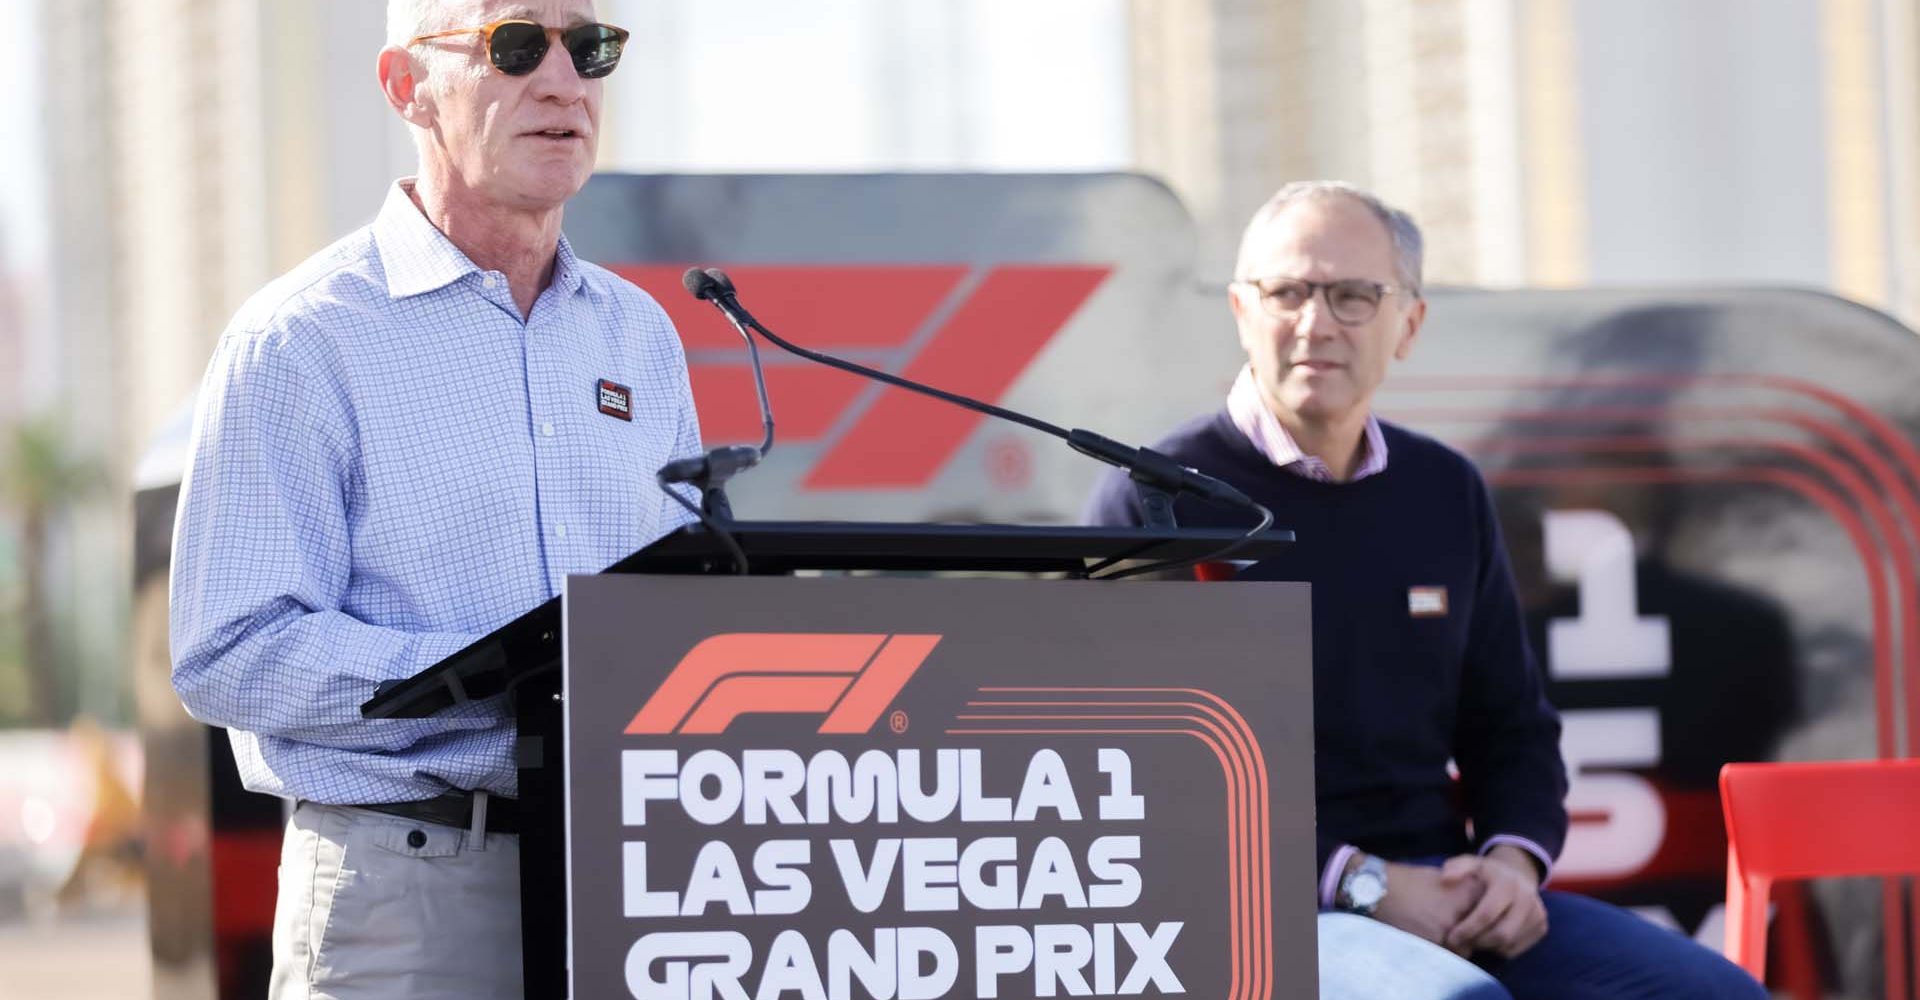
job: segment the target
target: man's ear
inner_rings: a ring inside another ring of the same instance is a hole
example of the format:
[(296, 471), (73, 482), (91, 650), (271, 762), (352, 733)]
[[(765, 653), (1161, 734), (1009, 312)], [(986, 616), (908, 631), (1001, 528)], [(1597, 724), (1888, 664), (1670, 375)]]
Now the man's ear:
[(1403, 332), (1394, 350), (1395, 360), (1404, 360), (1410, 353), (1422, 326), (1427, 307), (1427, 301), (1420, 297), (1408, 311)]
[(1227, 295), (1231, 312), (1236, 321), (1243, 320), (1248, 310), (1258, 307), (1259, 290), (1250, 284), (1243, 284), (1237, 281), (1227, 284)]
[(431, 119), (431, 109), (423, 99), (424, 95), (420, 86), (419, 67), (408, 50), (398, 46), (388, 46), (379, 52), (377, 65), (378, 81), (389, 104), (409, 124), (425, 127)]
[(1257, 300), (1250, 304), (1243, 295), (1250, 294), (1257, 297), (1258, 290), (1246, 285), (1233, 283), (1228, 285), (1227, 296), (1231, 313), (1235, 322), (1236, 334), (1242, 348), (1248, 352), (1250, 358), (1255, 346), (1255, 341), (1250, 338), (1247, 320), (1249, 310), (1258, 308)]

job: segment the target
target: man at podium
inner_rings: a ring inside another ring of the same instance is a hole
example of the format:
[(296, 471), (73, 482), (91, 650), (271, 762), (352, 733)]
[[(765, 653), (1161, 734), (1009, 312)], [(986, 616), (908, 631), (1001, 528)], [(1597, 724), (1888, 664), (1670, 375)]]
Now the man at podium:
[[(1259, 209), (1244, 234), (1228, 299), (1248, 360), (1221, 411), (1194, 420), (1154, 447), (1182, 463), (1227, 481), (1277, 513), (1298, 538), (1289, 552), (1243, 570), (1242, 579), (1307, 580), (1312, 586), (1321, 991), (1323, 998), (1425, 1000), (1498, 997), (1764, 998), (1765, 992), (1744, 971), (1690, 940), (1601, 902), (1543, 889), (1568, 826), (1559, 721), (1531, 652), (1489, 492), (1469, 460), (1438, 442), (1373, 417), (1370, 400), (1392, 364), (1412, 351), (1424, 318), (1421, 233), (1410, 216), (1345, 183), (1289, 184)], [(1095, 524), (1141, 524), (1136, 496), (1123, 474), (1104, 480), (1088, 510)], [(1184, 527), (1239, 525), (1245, 514), (1183, 498), (1176, 513)]]
[(592, 173), (604, 77), (618, 65), (626, 32), (597, 22), (588, 0), (392, 0), (378, 83), (417, 143), (419, 175), (394, 183), (376, 219), (253, 295), (226, 329), (203, 382), (176, 530), (171, 615), (174, 686), (194, 717), (228, 729), (243, 782), (294, 804), (282, 852), (270, 997), (519, 998), (522, 987), (514, 730), (497, 698), (426, 719), (364, 721), (358, 709), (381, 681), (413, 675), (559, 592), (566, 575), (596, 571), (691, 519), (652, 476), (667, 460), (701, 454), (682, 348), (662, 308), (635, 286), (575, 256), (561, 230), (563, 207)]

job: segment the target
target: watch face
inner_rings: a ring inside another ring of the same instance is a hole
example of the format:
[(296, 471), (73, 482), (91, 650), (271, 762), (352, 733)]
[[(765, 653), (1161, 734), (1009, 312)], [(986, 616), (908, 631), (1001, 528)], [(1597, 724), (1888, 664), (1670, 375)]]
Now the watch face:
[(1373, 872), (1362, 871), (1355, 874), (1349, 886), (1349, 898), (1355, 908), (1365, 911), (1371, 910), (1385, 895), (1385, 881)]

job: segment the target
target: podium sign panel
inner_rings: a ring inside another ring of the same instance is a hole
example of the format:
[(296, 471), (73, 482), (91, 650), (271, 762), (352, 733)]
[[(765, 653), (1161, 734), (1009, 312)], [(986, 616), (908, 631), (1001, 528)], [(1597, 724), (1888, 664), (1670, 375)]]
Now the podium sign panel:
[(691, 1000), (1178, 995), (1243, 1000), (1315, 994), (1311, 677), (1307, 587), (1284, 583), (1102, 585), (1043, 580), (878, 578), (687, 578), (599, 576), (568, 578), (564, 612), (572, 996)]

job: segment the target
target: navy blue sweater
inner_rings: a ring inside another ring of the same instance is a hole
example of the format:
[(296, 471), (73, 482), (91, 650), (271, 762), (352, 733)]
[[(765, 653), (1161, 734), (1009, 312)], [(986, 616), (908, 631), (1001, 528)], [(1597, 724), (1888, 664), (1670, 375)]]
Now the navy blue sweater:
[[(1294, 529), (1298, 540), (1285, 554), (1245, 569), (1242, 579), (1304, 581), (1311, 583), (1319, 869), (1343, 842), (1392, 860), (1456, 854), (1502, 833), (1526, 837), (1557, 857), (1568, 829), (1558, 715), (1545, 698), (1543, 678), (1528, 644), (1510, 570), (1488, 491), (1468, 459), (1430, 438), (1381, 422), (1389, 459), (1385, 472), (1351, 483), (1319, 483), (1280, 469), (1261, 454), (1223, 411), (1188, 423), (1155, 447), (1186, 465), (1228, 481), (1276, 513), (1276, 527)], [(1087, 509), (1090, 524), (1141, 524), (1138, 504), (1125, 475), (1111, 474), (1100, 484)], [(1253, 526), (1251, 513), (1182, 496), (1174, 509), (1182, 527)], [(1435, 588), (1445, 588), (1445, 613), (1434, 614)], [(1451, 758), (1461, 773), (1457, 790), (1446, 771)], [(1409, 610), (1417, 587), (1424, 615)]]

